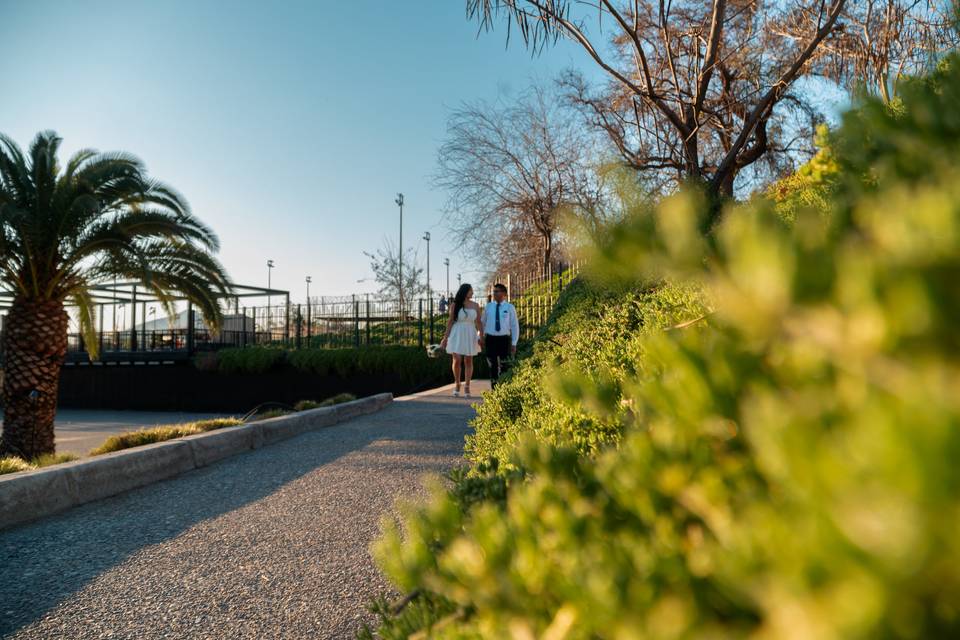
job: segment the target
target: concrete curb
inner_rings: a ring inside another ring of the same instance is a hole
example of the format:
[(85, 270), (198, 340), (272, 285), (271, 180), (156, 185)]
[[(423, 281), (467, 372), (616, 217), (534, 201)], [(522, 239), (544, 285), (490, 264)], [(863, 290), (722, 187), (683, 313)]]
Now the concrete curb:
[(315, 409), (243, 425), (106, 454), (92, 458), (39, 469), (0, 476), (0, 530), (48, 515), (85, 503), (114, 495), (206, 466), (228, 457), (278, 442), (314, 430), (334, 425), (354, 417), (379, 411), (393, 401), (392, 393), (384, 393), (333, 406)]

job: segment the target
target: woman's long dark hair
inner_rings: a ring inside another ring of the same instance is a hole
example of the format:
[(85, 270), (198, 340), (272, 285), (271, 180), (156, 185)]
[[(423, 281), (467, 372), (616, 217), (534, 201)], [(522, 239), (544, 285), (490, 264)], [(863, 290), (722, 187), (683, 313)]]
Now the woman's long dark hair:
[(455, 320), (459, 319), (459, 313), (464, 307), (467, 295), (472, 288), (471, 284), (463, 283), (456, 294), (454, 301), (454, 311), (453, 316)]

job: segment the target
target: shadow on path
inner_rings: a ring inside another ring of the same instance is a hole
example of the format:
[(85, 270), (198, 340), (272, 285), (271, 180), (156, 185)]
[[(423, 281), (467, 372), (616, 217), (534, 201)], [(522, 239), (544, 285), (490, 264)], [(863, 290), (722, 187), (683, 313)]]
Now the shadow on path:
[[(389, 483), (389, 473), (409, 473), (411, 460), (414, 468), (438, 471), (455, 463), (462, 455), (464, 434), (473, 411), (466, 403), (435, 395), (395, 402), (383, 411), (232, 458), (182, 476), (77, 508), (0, 533), (0, 635), (6, 636), (35, 622), (97, 578), (145, 548), (174, 539), (199, 523), (236, 511), (276, 493), (286, 486), (346, 456), (369, 447), (371, 452), (357, 459), (370, 468), (349, 470), (378, 483)], [(350, 500), (351, 485), (323, 476), (324, 487), (344, 493), (338, 500)], [(377, 521), (380, 513), (364, 513), (365, 503), (346, 508), (359, 518)], [(365, 551), (369, 541), (358, 541)], [(131, 637), (116, 628), (121, 637)], [(368, 458), (376, 463), (362, 462)]]

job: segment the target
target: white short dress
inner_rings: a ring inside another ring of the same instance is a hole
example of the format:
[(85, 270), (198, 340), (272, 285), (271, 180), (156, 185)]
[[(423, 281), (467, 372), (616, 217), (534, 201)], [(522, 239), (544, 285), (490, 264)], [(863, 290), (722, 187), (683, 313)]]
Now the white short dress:
[(478, 334), (476, 324), (477, 310), (472, 308), (465, 308), (460, 310), (457, 320), (454, 324), (449, 335), (446, 349), (447, 353), (468, 356), (474, 356), (479, 353)]

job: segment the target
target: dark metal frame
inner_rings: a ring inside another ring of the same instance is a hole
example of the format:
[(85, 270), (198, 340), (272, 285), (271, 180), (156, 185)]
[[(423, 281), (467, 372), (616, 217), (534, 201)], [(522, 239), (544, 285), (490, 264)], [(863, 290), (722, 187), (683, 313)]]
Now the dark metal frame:
[[(156, 351), (153, 347), (147, 349), (137, 343), (141, 334), (146, 339), (146, 331), (138, 329), (137, 307), (138, 303), (144, 316), (139, 322), (145, 322), (146, 306), (161, 304), (160, 298), (154, 294), (140, 281), (125, 281), (113, 283), (102, 283), (89, 287), (93, 304), (99, 307), (99, 328), (96, 332), (101, 354), (105, 353), (103, 322), (105, 306), (130, 305), (131, 311), (128, 329), (112, 331), (110, 342), (114, 347), (121, 345), (127, 348), (113, 348), (106, 360), (129, 360), (134, 353)], [(185, 296), (174, 293), (167, 301), (174, 303), (187, 302), (187, 326), (182, 330), (174, 328), (163, 332), (152, 331), (154, 339), (158, 333), (173, 340), (174, 348), (169, 350), (163, 359), (169, 359), (177, 352), (191, 357), (196, 349), (196, 330), (195, 313), (192, 302)], [(284, 318), (283, 344), (289, 344), (290, 334), (289, 317), (290, 291), (248, 285), (230, 284), (230, 293), (216, 296), (221, 300), (233, 302), (234, 313), (240, 314), (240, 298), (259, 298), (273, 296), (284, 298)], [(15, 294), (8, 291), (0, 291), (0, 312), (10, 308)], [(85, 357), (86, 350), (79, 336), (80, 343), (74, 352)], [(175, 348), (182, 341), (184, 348)]]

